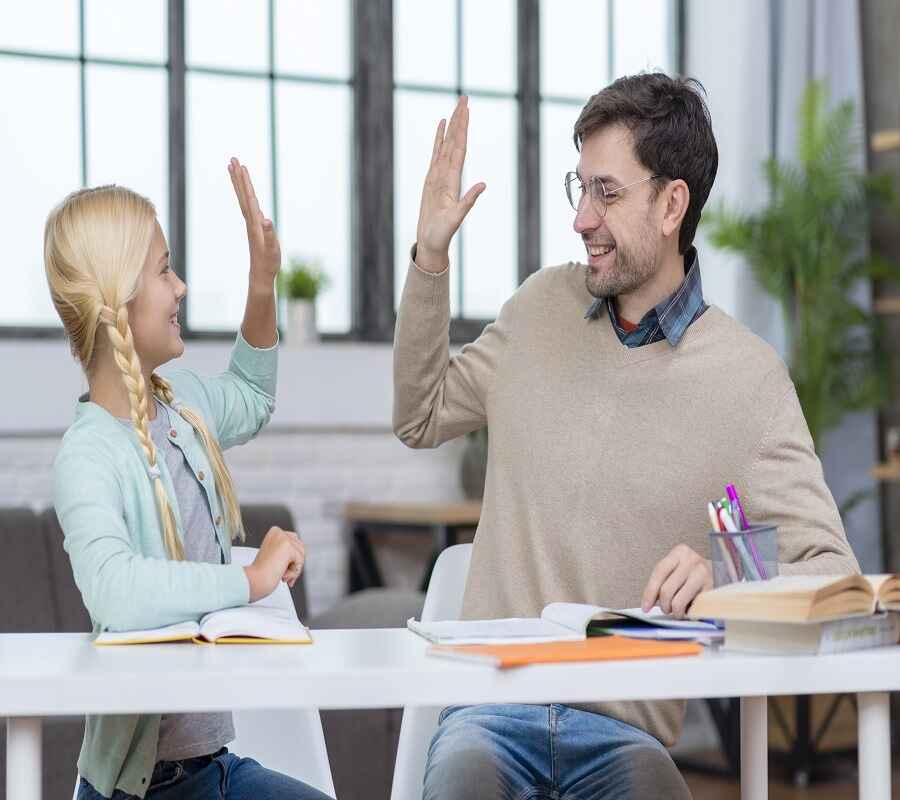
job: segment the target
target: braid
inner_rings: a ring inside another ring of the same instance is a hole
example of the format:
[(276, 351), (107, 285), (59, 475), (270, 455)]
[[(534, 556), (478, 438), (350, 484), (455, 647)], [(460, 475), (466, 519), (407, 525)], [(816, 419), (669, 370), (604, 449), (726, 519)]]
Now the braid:
[(175, 560), (184, 560), (185, 556), (181, 540), (177, 534), (177, 525), (162, 482), (157, 461), (157, 451), (149, 431), (148, 400), (147, 390), (138, 355), (134, 347), (132, 333), (129, 325), (127, 308), (123, 304), (117, 312), (106, 306), (101, 309), (100, 318), (106, 325), (108, 335), (113, 348), (114, 359), (121, 372), (128, 394), (131, 420), (147, 461), (163, 529), (164, 544), (170, 557)]
[(170, 386), (167, 381), (155, 374), (151, 374), (152, 392), (162, 401), (176, 410), (182, 418), (192, 426), (202, 443), (210, 462), (217, 492), (221, 500), (230, 529), (232, 540), (244, 541), (245, 535), (240, 510), (231, 476), (218, 441), (208, 429), (201, 416), (196, 411), (177, 402)]

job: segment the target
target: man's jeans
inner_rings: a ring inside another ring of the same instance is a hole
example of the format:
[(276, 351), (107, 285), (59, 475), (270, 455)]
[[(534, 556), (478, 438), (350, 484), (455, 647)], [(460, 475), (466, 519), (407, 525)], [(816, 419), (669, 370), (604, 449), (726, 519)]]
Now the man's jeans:
[(438, 729), (429, 749), (424, 786), (424, 800), (467, 800), (471, 798), (509, 800), (636, 800), (640, 798), (690, 799), (689, 790), (666, 750), (655, 738), (640, 730), (610, 717), (557, 705), (509, 705), (450, 706), (442, 712)]
[[(266, 769), (252, 759), (240, 758), (223, 748), (217, 754), (178, 761), (158, 762), (155, 767), (145, 800), (330, 800), (326, 795), (303, 783), (282, 774)], [(82, 777), (78, 789), (77, 800), (101, 800), (102, 796)], [(128, 800), (134, 796), (115, 790), (111, 800)]]

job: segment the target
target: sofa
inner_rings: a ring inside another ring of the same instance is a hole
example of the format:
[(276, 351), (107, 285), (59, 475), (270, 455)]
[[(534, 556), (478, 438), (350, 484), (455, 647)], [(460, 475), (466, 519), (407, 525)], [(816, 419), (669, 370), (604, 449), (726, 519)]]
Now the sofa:
[[(57, 518), (52, 508), (37, 512), (28, 508), (0, 508), (0, 633), (55, 632), (90, 632), (90, 620), (74, 580)], [(343, 800), (388, 800), (401, 718), (401, 709), (325, 711), (321, 714), (337, 796)], [(402, 627), (410, 616), (419, 616), (425, 598), (422, 593), (388, 589), (370, 589), (347, 596), (322, 614), (308, 617), (306, 589), (302, 576), (291, 591), (299, 617), (311, 628), (353, 628)], [(43, 728), (43, 796), (54, 799), (71, 797), (83, 728), (82, 717), (45, 718)], [(292, 531), (296, 527), (287, 507), (274, 505), (246, 505), (241, 507), (249, 546), (258, 546), (272, 524)], [(5, 800), (5, 720), (0, 723), (0, 800)]]

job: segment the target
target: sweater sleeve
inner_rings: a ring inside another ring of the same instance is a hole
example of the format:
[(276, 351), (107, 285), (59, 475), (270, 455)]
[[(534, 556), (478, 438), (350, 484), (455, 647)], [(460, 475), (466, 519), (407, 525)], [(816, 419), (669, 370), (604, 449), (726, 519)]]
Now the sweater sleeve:
[(855, 574), (861, 570), (847, 540), (841, 519), (833, 497), (825, 482), (821, 463), (817, 455), (794, 387), (792, 382), (775, 407), (749, 474), (745, 508), (751, 520), (778, 526), (779, 573), (784, 574)]
[(54, 504), (64, 535), (64, 546), (70, 558), (75, 580), (91, 618), (104, 630), (129, 630), (153, 628), (197, 618), (210, 611), (246, 604), (249, 598), (249, 585), (242, 566), (229, 564), (223, 565), (165, 559), (143, 556), (134, 548), (127, 526), (120, 482), (120, 472), (112, 461), (84, 448), (64, 447), (54, 466)]
[(459, 354), (451, 358), (449, 352), (449, 331), (450, 313), (448, 273), (427, 275), (410, 262), (399, 310), (395, 332), (393, 364), (394, 384), (393, 426), (396, 435), (407, 445), (414, 448), (435, 447), (446, 441), (486, 425), (488, 397), (510, 341), (516, 294), (505, 303), (496, 321), (488, 325), (476, 341), (463, 347)]
[(213, 378), (202, 377), (188, 370), (175, 371), (171, 377), (177, 395), (184, 394), (184, 399), (189, 405), (191, 395), (200, 397), (209, 411), (207, 421), (223, 449), (242, 444), (254, 437), (268, 422), (274, 410), (277, 379), (278, 345), (268, 348), (254, 348), (238, 332), (227, 371)]

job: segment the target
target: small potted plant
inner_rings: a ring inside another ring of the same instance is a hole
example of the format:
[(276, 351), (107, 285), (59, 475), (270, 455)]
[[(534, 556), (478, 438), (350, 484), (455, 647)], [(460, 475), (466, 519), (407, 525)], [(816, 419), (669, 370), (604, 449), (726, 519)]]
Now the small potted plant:
[(328, 276), (316, 266), (293, 256), (279, 277), (279, 294), (286, 302), (287, 308), (285, 336), (288, 344), (293, 345), (309, 344), (318, 340), (315, 301), (317, 296), (328, 284)]

